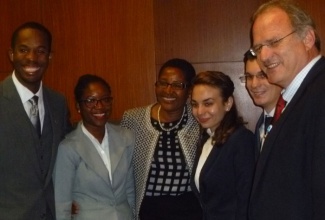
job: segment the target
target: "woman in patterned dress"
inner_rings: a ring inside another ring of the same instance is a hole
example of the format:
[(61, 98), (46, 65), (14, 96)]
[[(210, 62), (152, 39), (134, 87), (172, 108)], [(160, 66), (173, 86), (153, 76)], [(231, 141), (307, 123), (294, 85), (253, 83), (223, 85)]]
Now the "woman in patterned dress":
[(171, 59), (164, 64), (160, 69), (155, 87), (157, 102), (148, 106), (132, 109), (125, 112), (123, 116), (122, 126), (132, 129), (134, 131), (136, 140), (134, 156), (134, 170), (136, 190), (136, 215), (137, 219), (146, 220), (202, 220), (200, 204), (193, 193), (190, 186), (190, 173), (191, 173), (199, 135), (199, 126), (191, 114), (191, 109), (187, 102), (192, 79), (195, 75), (195, 71), (192, 65), (184, 59)]

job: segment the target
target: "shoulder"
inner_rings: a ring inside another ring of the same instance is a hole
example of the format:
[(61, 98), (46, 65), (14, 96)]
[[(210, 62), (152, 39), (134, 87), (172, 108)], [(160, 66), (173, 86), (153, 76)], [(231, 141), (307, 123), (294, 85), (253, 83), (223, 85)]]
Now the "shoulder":
[(43, 90), (44, 98), (47, 99), (52, 102), (58, 104), (56, 103), (60, 103), (65, 104), (66, 102), (65, 96), (62, 94), (56, 91), (45, 86), (43, 86)]
[(114, 138), (118, 138), (123, 140), (127, 142), (133, 142), (134, 140), (134, 134), (132, 130), (126, 128), (119, 125), (111, 124), (112, 123), (107, 123), (107, 127), (109, 135)]
[(129, 128), (133, 128), (135, 126), (139, 123), (141, 124), (142, 123), (149, 118), (150, 118), (150, 114), (151, 108), (153, 104), (147, 106), (130, 109), (124, 112), (121, 122), (121, 126)]
[(248, 129), (243, 125), (235, 129), (235, 130), (231, 135), (229, 139), (229, 140), (240, 144), (240, 145), (244, 145), (245, 143), (249, 144), (253, 144), (255, 140), (254, 135), (254, 133)]
[(138, 117), (143, 115), (148, 111), (151, 109), (152, 105), (148, 105), (148, 106), (139, 107), (131, 109), (128, 110), (124, 112), (124, 116), (127, 117)]

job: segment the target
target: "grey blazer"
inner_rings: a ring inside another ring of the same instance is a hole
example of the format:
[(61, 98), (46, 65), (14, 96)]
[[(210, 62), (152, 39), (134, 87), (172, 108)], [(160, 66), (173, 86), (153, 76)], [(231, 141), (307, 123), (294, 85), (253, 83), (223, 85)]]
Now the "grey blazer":
[(134, 182), (133, 175), (132, 158), (134, 146), (134, 136), (132, 132), (119, 126), (107, 123), (106, 126), (108, 130), (109, 140), (109, 150), (113, 182), (110, 181), (108, 171), (96, 149), (89, 138), (83, 133), (80, 122), (75, 130), (70, 133), (61, 143), (59, 147), (57, 159), (53, 176), (55, 189), (56, 212), (58, 220), (65, 219), (71, 219), (71, 202), (76, 201), (80, 208), (79, 213), (73, 218), (74, 220), (89, 219), (129, 220), (133, 218), (134, 196)]
[[(136, 184), (136, 218), (138, 218), (139, 213), (142, 201), (145, 193), (145, 189), (153, 155), (159, 135), (159, 131), (152, 127), (151, 122), (151, 110), (153, 104), (148, 106), (129, 110), (124, 113), (121, 125), (134, 131), (136, 138), (134, 157), (134, 172)], [(192, 170), (199, 136), (200, 127), (192, 115), (190, 106), (188, 104), (187, 109), (188, 119), (187, 126), (178, 132), (181, 147), (184, 154), (185, 160), (191, 173)]]
[[(22, 220), (39, 219), (55, 219), (53, 184), (52, 181), (52, 172), (54, 165), (58, 146), (65, 134), (70, 128), (68, 109), (65, 100), (63, 96), (43, 86), (43, 93), (45, 112), (45, 118), (41, 140), (38, 137), (36, 131), (26, 113), (11, 76), (10, 76), (0, 83), (0, 219), (18, 219)], [(48, 153), (44, 159), (40, 149), (42, 149)]]

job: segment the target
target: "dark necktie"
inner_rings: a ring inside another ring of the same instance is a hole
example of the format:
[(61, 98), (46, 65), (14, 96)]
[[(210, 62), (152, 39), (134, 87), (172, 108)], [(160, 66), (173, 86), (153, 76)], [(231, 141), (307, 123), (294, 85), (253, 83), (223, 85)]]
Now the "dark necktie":
[(41, 134), (41, 129), (39, 113), (38, 104), (38, 96), (34, 96), (28, 101), (31, 103), (30, 114), (30, 119), (37, 132), (40, 138)]
[(264, 125), (264, 134), (265, 134), (269, 133), (267, 132), (270, 125), (272, 121), (273, 117), (267, 116), (265, 114)]
[(273, 124), (279, 119), (281, 114), (283, 110), (286, 105), (286, 101), (283, 98), (281, 94), (280, 96), (277, 103), (276, 107), (275, 112), (272, 123)]

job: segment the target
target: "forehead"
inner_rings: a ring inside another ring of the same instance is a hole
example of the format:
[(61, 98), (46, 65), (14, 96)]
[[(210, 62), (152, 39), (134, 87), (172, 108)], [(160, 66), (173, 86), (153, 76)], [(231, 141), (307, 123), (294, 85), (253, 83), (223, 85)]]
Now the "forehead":
[(185, 76), (181, 69), (173, 67), (166, 67), (161, 73), (159, 77), (160, 80), (164, 80), (177, 81), (183, 81), (185, 80)]
[(287, 34), (292, 31), (293, 31), (293, 28), (290, 20), (289, 17), (285, 11), (279, 8), (271, 8), (266, 10), (259, 15), (256, 18), (252, 28), (252, 32), (254, 44), (258, 44), (268, 40), (273, 40), (274, 38), (283, 37), (281, 36)]
[(256, 59), (252, 60), (248, 60), (246, 63), (245, 68), (245, 72), (250, 74), (254, 74), (255, 75), (257, 73), (262, 71)]
[(221, 97), (221, 93), (219, 88), (208, 85), (200, 84), (199, 85), (195, 85), (193, 88), (192, 96), (192, 100), (199, 101), (203, 101), (209, 99), (216, 99), (217, 97)]
[(46, 35), (42, 31), (35, 29), (30, 28), (26, 28), (19, 31), (15, 40), (15, 46), (23, 45), (30, 46), (36, 46), (49, 47), (49, 43)]
[(85, 89), (84, 88), (83, 95), (102, 94), (110, 94), (110, 93), (107, 87), (103, 84), (99, 82), (93, 82), (89, 83)]

